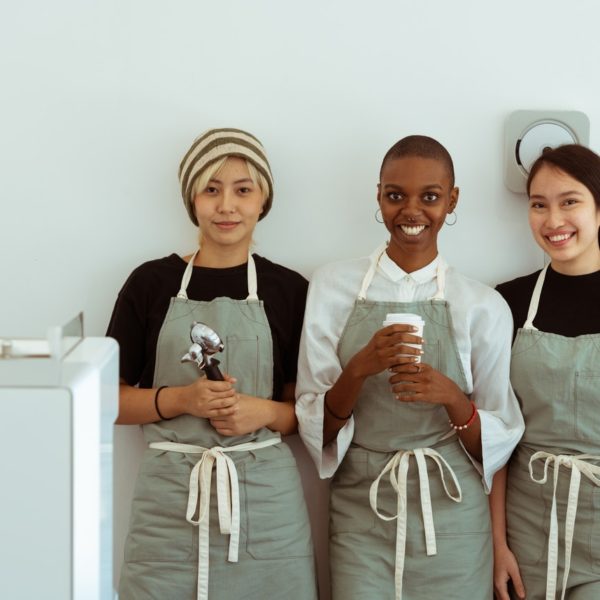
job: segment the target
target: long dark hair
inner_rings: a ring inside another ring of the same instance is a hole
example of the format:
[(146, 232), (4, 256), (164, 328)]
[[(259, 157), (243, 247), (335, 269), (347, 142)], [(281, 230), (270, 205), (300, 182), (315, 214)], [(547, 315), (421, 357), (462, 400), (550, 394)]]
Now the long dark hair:
[[(585, 186), (593, 196), (596, 207), (600, 211), (600, 156), (585, 146), (574, 144), (568, 144), (544, 151), (542, 155), (534, 162), (530, 170), (527, 181), (527, 193), (529, 197), (531, 184), (538, 171), (544, 166), (549, 166), (561, 170)], [(598, 237), (600, 245), (600, 228)]]

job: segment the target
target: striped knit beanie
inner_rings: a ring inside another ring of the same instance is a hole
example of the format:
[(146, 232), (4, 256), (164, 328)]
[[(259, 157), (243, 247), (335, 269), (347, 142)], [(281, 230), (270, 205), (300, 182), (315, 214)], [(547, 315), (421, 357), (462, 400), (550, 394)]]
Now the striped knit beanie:
[(238, 129), (226, 128), (208, 130), (196, 139), (181, 162), (179, 170), (179, 177), (184, 204), (193, 223), (198, 225), (194, 209), (194, 204), (192, 194), (194, 183), (207, 166), (224, 157), (235, 156), (248, 160), (267, 180), (269, 187), (263, 211), (258, 220), (264, 218), (271, 208), (273, 196), (273, 180), (270, 168), (263, 146), (257, 138), (250, 134)]

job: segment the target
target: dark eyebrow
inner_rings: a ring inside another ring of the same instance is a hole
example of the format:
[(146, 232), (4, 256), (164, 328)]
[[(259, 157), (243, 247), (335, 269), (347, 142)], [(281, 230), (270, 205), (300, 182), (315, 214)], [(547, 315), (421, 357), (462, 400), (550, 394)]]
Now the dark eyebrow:
[[(571, 191), (566, 191), (559, 194), (557, 197), (562, 198), (575, 195), (576, 196), (583, 196), (583, 193), (576, 190), (569, 190)], [(535, 195), (530, 195), (529, 199), (531, 200), (536, 199), (544, 199), (545, 201), (546, 197), (542, 194), (533, 194)]]
[(560, 194), (559, 193), (559, 197), (563, 197), (573, 195), (581, 196), (582, 194), (583, 193), (576, 190), (571, 190), (573, 191), (567, 191)]

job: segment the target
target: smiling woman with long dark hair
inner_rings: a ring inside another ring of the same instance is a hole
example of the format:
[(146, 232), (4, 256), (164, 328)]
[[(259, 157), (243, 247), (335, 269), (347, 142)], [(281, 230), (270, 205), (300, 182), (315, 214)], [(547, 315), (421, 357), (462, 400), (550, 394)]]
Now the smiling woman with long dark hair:
[(509, 598), (508, 581), (521, 598), (553, 598), (562, 587), (562, 597), (580, 600), (600, 599), (600, 324), (600, 156), (580, 145), (566, 145), (543, 153), (532, 167), (527, 184), (530, 228), (535, 241), (551, 260), (544, 269), (497, 286), (513, 312), (516, 335), (513, 346), (511, 381), (525, 416), (526, 431), (507, 468), (497, 475), (492, 496), (495, 554), (495, 582), (498, 599)]

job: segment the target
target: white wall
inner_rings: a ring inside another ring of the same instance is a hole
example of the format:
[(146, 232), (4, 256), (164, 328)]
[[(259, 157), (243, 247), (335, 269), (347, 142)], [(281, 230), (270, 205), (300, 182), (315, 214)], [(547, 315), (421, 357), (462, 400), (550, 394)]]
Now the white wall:
[(379, 162), (390, 144), (406, 134), (425, 133), (440, 139), (453, 154), (461, 194), (457, 224), (442, 233), (442, 250), (449, 260), (467, 274), (492, 284), (540, 266), (543, 259), (530, 240), (523, 200), (503, 186), (502, 139), (504, 117), (515, 109), (574, 109), (586, 112), (591, 120), (591, 146), (598, 150), (600, 80), (594, 70), (600, 56), (597, 28), (600, 8), (596, 0), (507, 0), (492, 3), (479, 0), (385, 0), (365, 2), (303, 0), (297, 3), (272, 0), (237, 1), (75, 0), (3, 2), (0, 24), (0, 204), (0, 336), (37, 335), (84, 309), (89, 336), (104, 333), (116, 294), (130, 271), (143, 260), (194, 248), (195, 232), (183, 210), (175, 176), (180, 158), (196, 135), (210, 126), (238, 126), (258, 134), (268, 150), (276, 180), (274, 209), (257, 231), (258, 252), (309, 275), (321, 262), (368, 253), (385, 235), (373, 218)]
[(0, 330), (3, 335), (36, 334), (84, 308), (90, 335), (103, 333), (118, 289), (132, 268), (143, 260), (176, 251), (187, 252), (194, 246), (194, 231), (182, 209), (175, 176), (179, 161), (194, 136), (209, 126), (236, 125), (256, 133), (268, 148), (276, 180), (275, 208), (257, 232), (258, 251), (308, 274), (321, 262), (367, 253), (384, 235), (373, 218), (378, 167), (384, 151), (399, 137), (417, 132), (436, 136), (454, 156), (461, 193), (457, 226), (443, 233), (443, 253), (466, 273), (492, 283), (537, 266), (541, 259), (530, 242), (521, 199), (503, 187), (502, 140), (503, 119), (510, 111), (522, 108), (578, 109), (588, 113), (592, 124), (591, 145), (597, 148), (600, 83), (593, 70), (600, 53), (596, 27), (600, 9), (594, 0), (566, 3), (560, 0), (484, 2), (474, 0), (374, 1), (369, 9), (347, 1), (245, 1), (68, 0), (9, 3), (5, 0), (0, 25), (0, 70), (2, 85), (0, 123), (1, 204), (0, 269), (2, 284)]

